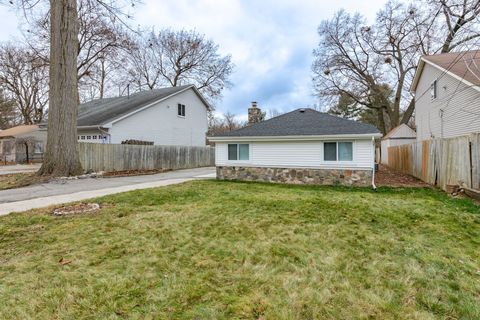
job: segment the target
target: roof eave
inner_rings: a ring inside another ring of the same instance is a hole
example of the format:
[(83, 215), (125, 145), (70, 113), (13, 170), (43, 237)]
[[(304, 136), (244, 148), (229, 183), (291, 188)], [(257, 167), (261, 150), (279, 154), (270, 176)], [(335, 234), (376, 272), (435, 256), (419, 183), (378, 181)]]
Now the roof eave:
[[(425, 65), (426, 64), (430, 65), (436, 68), (449, 75), (457, 80), (462, 82), (469, 86), (478, 91), (480, 91), (480, 86), (477, 85), (470, 82), (462, 77), (459, 76), (449, 70), (442, 67), (433, 62), (426, 59), (422, 57), (416, 72), (413, 80), (412, 83), (410, 91), (413, 93), (415, 93), (420, 77)], [(418, 70), (420, 67), (422, 69)]]
[(412, 83), (410, 87), (410, 92), (414, 94), (416, 90), (419, 80), (423, 71), (424, 66), (425, 62), (423, 58), (424, 57), (420, 57), (418, 65), (415, 71), (415, 74)]
[(221, 136), (207, 137), (208, 140), (212, 142), (218, 142), (241, 141), (301, 141), (324, 140), (349, 139), (362, 139), (379, 138), (383, 137), (381, 133), (367, 133), (363, 134), (347, 134), (325, 135), (299, 135), (277, 136)]
[(158, 103), (168, 99), (176, 95), (184, 92), (192, 88), (199, 98), (203, 103), (207, 109), (207, 111), (212, 110), (210, 105), (208, 103), (203, 97), (198, 90), (194, 85), (189, 85), (183, 89), (173, 93), (167, 96), (158, 99), (138, 109), (133, 111), (108, 120), (109, 121), (105, 121), (101, 124), (99, 126), (107, 128), (111, 128), (114, 123), (119, 121), (139, 112), (151, 107), (152, 106)]

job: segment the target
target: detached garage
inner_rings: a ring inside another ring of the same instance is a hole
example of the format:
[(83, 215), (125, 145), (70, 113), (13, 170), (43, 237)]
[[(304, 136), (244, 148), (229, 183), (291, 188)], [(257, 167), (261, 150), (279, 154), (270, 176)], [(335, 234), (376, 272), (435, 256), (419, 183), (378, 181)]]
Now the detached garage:
[(408, 126), (404, 124), (401, 124), (393, 129), (389, 132), (383, 138), (381, 142), (381, 163), (388, 166), (388, 148), (393, 146), (397, 146), (412, 143), (416, 141), (416, 132)]

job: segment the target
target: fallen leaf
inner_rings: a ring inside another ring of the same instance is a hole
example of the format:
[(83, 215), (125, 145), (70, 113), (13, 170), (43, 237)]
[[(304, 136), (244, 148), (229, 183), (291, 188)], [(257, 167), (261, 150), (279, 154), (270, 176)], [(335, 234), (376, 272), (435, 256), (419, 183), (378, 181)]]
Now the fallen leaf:
[(58, 262), (60, 263), (58, 264), (65, 265), (69, 264), (73, 261), (70, 260), (67, 260), (62, 257)]

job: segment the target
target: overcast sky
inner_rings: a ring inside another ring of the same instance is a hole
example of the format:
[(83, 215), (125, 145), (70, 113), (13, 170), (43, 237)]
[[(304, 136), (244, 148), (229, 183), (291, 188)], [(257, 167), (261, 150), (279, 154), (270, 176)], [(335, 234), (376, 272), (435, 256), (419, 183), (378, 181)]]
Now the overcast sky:
[[(143, 0), (143, 4), (136, 9), (134, 25), (153, 26), (157, 29), (168, 27), (175, 28), (195, 29), (215, 41), (223, 54), (231, 54), (235, 67), (234, 73), (231, 78), (232, 88), (224, 91), (223, 99), (217, 103), (218, 112), (230, 111), (242, 119), (246, 119), (246, 111), (251, 101), (257, 101), (262, 110), (275, 109), (283, 112), (302, 107), (312, 106), (317, 102), (313, 95), (311, 76), (312, 50), (317, 46), (318, 38), (316, 30), (320, 22), (331, 17), (337, 11), (343, 8), (350, 12), (360, 12), (370, 20), (374, 19), (376, 11), (383, 6), (386, 0), (371, 0), (367, 2), (355, 0), (264, 0), (177, 0), (173, 1)], [(0, 5), (0, 41), (11, 40), (19, 36), (17, 14)]]

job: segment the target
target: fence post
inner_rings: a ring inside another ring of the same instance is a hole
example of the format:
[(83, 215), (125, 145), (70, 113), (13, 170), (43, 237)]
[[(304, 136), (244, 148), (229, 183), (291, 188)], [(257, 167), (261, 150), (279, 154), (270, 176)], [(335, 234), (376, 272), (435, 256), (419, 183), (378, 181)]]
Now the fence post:
[(471, 134), (470, 137), (470, 146), (471, 166), (471, 172), (472, 188), (476, 189), (480, 189), (480, 133), (475, 133), (477, 134)]

